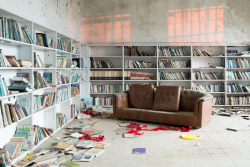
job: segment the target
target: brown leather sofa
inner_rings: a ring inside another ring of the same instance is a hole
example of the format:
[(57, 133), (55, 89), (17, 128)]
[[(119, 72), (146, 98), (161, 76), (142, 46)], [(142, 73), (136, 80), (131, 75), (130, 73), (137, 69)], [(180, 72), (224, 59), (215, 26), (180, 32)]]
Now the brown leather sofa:
[(177, 86), (158, 86), (155, 91), (153, 84), (148, 84), (142, 85), (140, 84), (130, 85), (130, 90), (119, 93), (113, 95), (113, 107), (114, 117), (117, 118), (146, 121), (167, 124), (190, 126), (199, 128), (211, 121), (212, 105), (212, 100), (213, 96), (208, 93), (192, 90), (182, 90)]

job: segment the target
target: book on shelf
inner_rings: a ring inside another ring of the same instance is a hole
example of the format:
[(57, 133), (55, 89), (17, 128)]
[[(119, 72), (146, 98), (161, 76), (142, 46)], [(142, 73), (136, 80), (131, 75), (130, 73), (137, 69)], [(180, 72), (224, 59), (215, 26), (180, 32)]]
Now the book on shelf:
[(43, 33), (36, 33), (36, 44), (40, 46), (49, 47), (47, 36), (47, 34)]
[(58, 88), (56, 91), (56, 104), (58, 104), (60, 102), (67, 100), (69, 97), (69, 87), (60, 87), (62, 88)]
[(37, 111), (38, 111), (46, 107), (53, 106), (55, 103), (55, 97), (56, 99), (55, 95), (56, 96), (54, 92), (50, 93), (45, 93), (42, 95), (35, 95), (33, 96), (34, 106), (34, 110)]
[(90, 79), (93, 80), (122, 80), (122, 71), (90, 71)]
[(72, 52), (74, 54), (79, 54), (79, 50), (80, 51), (78, 47), (72, 46), (71, 50), (72, 49), (71, 53)]
[(159, 76), (160, 80), (190, 80), (190, 73), (188, 72), (159, 72)]
[(227, 97), (227, 104), (230, 105), (250, 105), (250, 96), (231, 96)]
[(191, 66), (191, 60), (185, 61), (178, 61), (165, 59), (161, 59), (160, 61), (159, 59), (159, 68), (190, 68)]
[(233, 46), (228, 46), (226, 47), (227, 49), (226, 48), (227, 56), (239, 56), (239, 52), (237, 47)]
[(77, 82), (81, 80), (82, 79), (82, 75), (78, 73), (71, 73), (71, 83)]
[(61, 127), (67, 123), (66, 115), (62, 113), (56, 113), (56, 129), (57, 129)]
[(211, 57), (215, 56), (210, 54), (206, 51), (198, 49), (194, 49), (193, 53), (194, 55), (192, 56), (203, 56), (204, 57), (205, 56)]
[(57, 56), (57, 68), (66, 68), (67, 61), (67, 57), (65, 56)]
[(93, 97), (94, 105), (108, 106), (112, 106), (113, 105), (113, 101), (112, 97)]
[(156, 56), (156, 53), (152, 54), (142, 48), (143, 47), (137, 46), (130, 46), (132, 47), (127, 46), (125, 47), (124, 48), (124, 56)]
[(81, 66), (80, 62), (80, 58), (72, 58), (72, 61), (74, 65), (73, 68), (80, 68)]
[(71, 97), (77, 96), (80, 92), (80, 85), (78, 84), (71, 84)]
[(91, 59), (90, 57), (91, 64), (91, 68), (114, 68), (114, 67), (111, 61), (109, 60), (97, 60), (97, 61), (92, 57)]
[(118, 93), (122, 91), (122, 85), (105, 84), (100, 85), (98, 84), (92, 84), (90, 87), (91, 94), (92, 93)]
[(151, 73), (146, 72), (134, 71), (127, 71), (129, 72), (129, 76), (130, 80), (152, 80), (150, 78), (154, 75)]
[(189, 56), (187, 55), (186, 55), (185, 51), (183, 47), (176, 47), (178, 48), (170, 47), (159, 47), (158, 52), (159, 56), (163, 56), (167, 57), (176, 56), (174, 57), (179, 56)]
[(223, 77), (222, 73), (218, 72), (214, 72), (204, 73), (200, 71), (197, 71), (192, 73), (192, 78), (195, 80), (222, 80), (223, 78)]
[(17, 60), (18, 64), (19, 62), (20, 67), (32, 67), (32, 62), (28, 60)]
[(223, 92), (224, 90), (224, 84), (222, 83), (215, 84), (203, 85), (205, 84), (192, 83), (192, 89), (201, 91), (206, 92)]
[(58, 85), (62, 84), (66, 84), (69, 83), (69, 77), (66, 76), (61, 73), (62, 72), (57, 71), (57, 83)]
[(227, 68), (249, 68), (250, 66), (250, 61), (244, 58), (242, 59), (232, 59), (226, 60), (227, 66)]
[(44, 63), (41, 57), (37, 54), (36, 53), (36, 52), (33, 53), (34, 57), (34, 67), (40, 68), (44, 68), (44, 66), (45, 68)]
[(33, 127), (34, 139), (32, 144), (35, 145), (37, 145), (40, 141), (46, 137), (51, 136), (51, 134), (54, 132), (52, 131), (54, 130), (43, 127), (41, 127), (37, 125), (33, 125)]
[(15, 56), (5, 55), (6, 58), (9, 63), (10, 63), (11, 67), (20, 67), (20, 65), (16, 59), (16, 57)]
[(250, 80), (250, 72), (244, 71), (226, 71), (227, 80)]
[(0, 96), (5, 96), (9, 94), (9, 90), (6, 83), (5, 78), (0, 75)]
[(214, 96), (213, 99), (212, 104), (215, 105), (224, 105), (225, 103), (225, 97), (223, 96)]
[(65, 40), (61, 39), (57, 39), (57, 49), (64, 51), (69, 51), (71, 49), (69, 44), (71, 43), (69, 43)]
[(77, 110), (75, 104), (71, 104), (71, 119), (76, 117), (80, 112), (78, 109)]
[(49, 83), (52, 84), (52, 72), (44, 72), (43, 74), (43, 78)]
[(246, 92), (250, 93), (250, 85), (246, 86), (248, 85), (244, 85), (237, 83), (231, 83), (227, 85), (227, 92), (230, 93), (241, 93)]
[(5, 56), (3, 56), (2, 51), (2, 49), (0, 49), (0, 67), (12, 67), (12, 66), (9, 62)]
[(125, 60), (124, 61), (124, 68), (155, 68), (154, 64), (153, 66), (151, 62), (139, 61)]
[(42, 74), (36, 71), (34, 71), (34, 88), (37, 89), (48, 87), (50, 86), (47, 81), (42, 75)]
[(27, 27), (23, 27), (21, 28), (23, 33), (24, 38), (24, 42), (32, 44), (34, 44), (33, 40), (31, 36)]

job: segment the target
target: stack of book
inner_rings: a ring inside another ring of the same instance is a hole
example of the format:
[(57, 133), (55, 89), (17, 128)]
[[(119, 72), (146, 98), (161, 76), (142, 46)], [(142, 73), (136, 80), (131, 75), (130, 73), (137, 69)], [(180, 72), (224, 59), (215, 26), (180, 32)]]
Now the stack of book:
[(160, 60), (159, 61), (159, 68), (184, 68), (191, 67), (191, 60), (185, 61), (179, 61), (164, 59)]
[(42, 75), (42, 74), (36, 71), (34, 71), (34, 88), (37, 89), (48, 87), (50, 86), (47, 81)]
[(123, 73), (127, 72), (127, 73), (126, 75), (125, 73), (125, 78), (127, 74), (128, 75), (130, 81), (131, 80), (151, 80), (151, 77), (154, 75), (151, 73), (146, 72), (134, 71), (126, 71)]
[(159, 52), (159, 56), (164, 56), (168, 57), (173, 56), (187, 56), (185, 53), (184, 48), (178, 47), (179, 48), (165, 47), (159, 47), (158, 54)]
[(69, 87), (61, 87), (63, 88), (58, 88), (56, 91), (56, 102), (58, 105), (58, 103), (68, 99), (69, 97)]
[(20, 23), (16, 20), (2, 17), (0, 17), (0, 37), (1, 37), (18, 41), (22, 41), (28, 43), (33, 43), (33, 41), (27, 27), (21, 27)]
[(250, 105), (250, 96), (229, 96), (231, 97), (227, 97), (227, 104), (230, 105)]
[(160, 80), (189, 80), (190, 78), (190, 73), (188, 72), (159, 72), (159, 76)]
[(114, 68), (112, 62), (109, 60), (100, 60), (96, 61), (94, 58), (90, 58), (91, 64), (91, 68)]
[(6, 83), (5, 78), (0, 75), (0, 96), (5, 96), (9, 94), (9, 90)]
[(55, 93), (45, 93), (42, 95), (34, 95), (33, 99), (34, 103), (34, 110), (37, 111), (38, 111), (46, 107), (47, 107), (51, 106), (55, 104)]
[(238, 47), (232, 46), (228, 46), (227, 49), (227, 56), (239, 56), (239, 52), (237, 48)]
[(69, 77), (68, 77), (64, 75), (60, 73), (62, 72), (57, 71), (57, 83), (58, 85), (62, 84), (66, 84), (69, 83)]
[(122, 80), (122, 71), (90, 71), (90, 79), (93, 80)]
[(152, 55), (148, 52), (142, 49), (142, 47), (137, 46), (127, 47), (129, 46), (125, 47), (124, 48), (124, 56), (155, 56), (156, 54), (155, 52), (155, 55)]
[(109, 106), (113, 105), (112, 101), (112, 97), (94, 97), (94, 101), (93, 99), (94, 103), (94, 105)]
[(44, 64), (43, 61), (40, 56), (36, 54), (36, 52), (33, 53), (34, 57), (34, 67), (40, 68), (44, 68)]
[(199, 71), (193, 73), (193, 77), (191, 77), (195, 80), (222, 80), (223, 78), (223, 77), (222, 73), (217, 72), (203, 73)]
[(78, 73), (71, 73), (71, 83), (78, 82), (82, 79), (82, 75)]
[(57, 129), (61, 127), (67, 123), (66, 115), (62, 113), (56, 113), (56, 129)]
[(213, 97), (213, 105), (224, 105), (225, 104), (225, 100), (224, 96), (218, 96), (216, 97), (217, 96)]
[(68, 43), (65, 41), (61, 39), (58, 39), (57, 42), (57, 49), (64, 51), (68, 51)]
[(207, 52), (203, 50), (198, 49), (194, 49), (193, 53), (194, 55), (192, 56), (207, 56), (212, 57), (215, 55), (212, 55)]
[(12, 81), (11, 86), (8, 86), (9, 91), (13, 91), (24, 92), (32, 91), (32, 88), (30, 82), (24, 77), (18, 76), (14, 76), (12, 79)]
[(91, 90), (90, 88), (91, 93), (118, 93), (122, 91), (122, 85), (118, 85), (106, 84), (98, 85), (100, 84), (95, 84), (91, 85)]
[(219, 84), (215, 84), (203, 85), (195, 83), (192, 83), (192, 89), (201, 91), (206, 92), (223, 92), (224, 90), (224, 84), (220, 83)]
[(227, 68), (249, 68), (250, 66), (250, 61), (244, 58), (242, 59), (233, 59), (227, 60)]
[(228, 71), (226, 72), (227, 80), (250, 80), (250, 72), (242, 71)]
[(14, 104), (10, 103), (3, 103), (3, 101), (0, 101), (1, 108), (0, 109), (0, 128), (5, 127), (12, 124), (12, 123), (17, 122), (22, 119), (28, 116), (29, 116), (29, 114), (26, 109), (25, 107), (21, 107), (18, 103)]
[(14, 137), (10, 139), (9, 143), (7, 143), (4, 147), (8, 154), (11, 160), (12, 159), (13, 159), (19, 156), (22, 151), (26, 151), (24, 150), (26, 145), (27, 145), (26, 142), (27, 142), (25, 137)]
[(153, 66), (151, 62), (139, 61), (124, 60), (124, 68), (155, 68), (155, 66)]
[(57, 56), (57, 68), (66, 68), (67, 61), (67, 57), (65, 56)]
[(80, 91), (80, 85), (78, 84), (72, 84), (71, 87), (71, 97), (73, 97), (79, 95)]
[(243, 85), (238, 83), (231, 83), (227, 85), (227, 92), (230, 93), (241, 93), (246, 92), (250, 93), (250, 86)]

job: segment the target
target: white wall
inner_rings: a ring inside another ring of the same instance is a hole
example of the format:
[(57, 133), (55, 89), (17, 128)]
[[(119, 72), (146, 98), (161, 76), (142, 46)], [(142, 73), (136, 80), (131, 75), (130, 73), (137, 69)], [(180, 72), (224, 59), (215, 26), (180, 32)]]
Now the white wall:
[(89, 43), (108, 43), (131, 42), (214, 42), (218, 42), (230, 44), (235, 43), (247, 43), (250, 39), (250, 28), (249, 24), (250, 20), (249, 0), (165, 0), (95, 0), (82, 0), (82, 41)]
[(48, 27), (61, 33), (69, 36), (76, 39), (81, 40), (81, 34), (80, 30), (81, 22), (80, 23), (81, 16), (81, 9), (80, 0), (0, 0), (0, 8), (1, 8), (15, 14), (37, 23), (46, 27)]

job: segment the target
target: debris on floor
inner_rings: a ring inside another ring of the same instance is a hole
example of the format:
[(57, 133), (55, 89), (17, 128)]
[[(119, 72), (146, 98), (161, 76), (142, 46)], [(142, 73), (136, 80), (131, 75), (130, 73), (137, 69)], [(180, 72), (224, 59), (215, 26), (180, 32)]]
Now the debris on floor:
[(200, 135), (197, 136), (187, 133), (184, 134), (180, 137), (187, 140), (196, 140), (200, 138)]
[(228, 130), (236, 132), (240, 130), (242, 130), (242, 128), (236, 127), (232, 127), (225, 129)]

